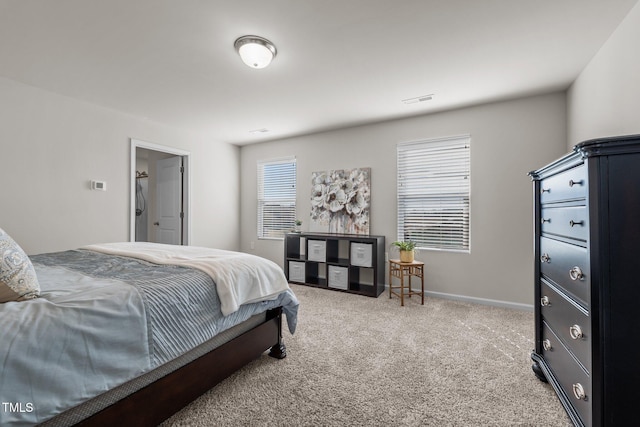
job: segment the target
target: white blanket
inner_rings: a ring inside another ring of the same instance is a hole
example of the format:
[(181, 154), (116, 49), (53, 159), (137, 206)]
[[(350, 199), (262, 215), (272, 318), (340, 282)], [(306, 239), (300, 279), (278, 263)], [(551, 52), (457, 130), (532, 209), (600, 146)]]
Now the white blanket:
[(257, 256), (239, 252), (192, 246), (182, 246), (142, 242), (122, 242), (90, 245), (80, 248), (108, 254), (136, 258), (157, 264), (172, 265), (195, 268), (208, 274), (215, 282), (220, 300), (222, 313), (225, 317), (236, 311), (243, 304), (275, 299), (278, 294), (290, 288), (281, 268), (272, 261)]

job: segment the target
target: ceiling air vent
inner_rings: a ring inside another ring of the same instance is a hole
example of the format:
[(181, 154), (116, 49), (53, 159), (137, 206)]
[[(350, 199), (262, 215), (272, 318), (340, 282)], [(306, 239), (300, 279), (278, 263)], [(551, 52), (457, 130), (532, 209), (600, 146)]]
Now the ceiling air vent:
[(427, 94), (429, 95), (425, 95), (413, 98), (406, 99), (402, 100), (403, 103), (408, 104), (412, 104), (427, 101), (432, 100), (434, 94)]

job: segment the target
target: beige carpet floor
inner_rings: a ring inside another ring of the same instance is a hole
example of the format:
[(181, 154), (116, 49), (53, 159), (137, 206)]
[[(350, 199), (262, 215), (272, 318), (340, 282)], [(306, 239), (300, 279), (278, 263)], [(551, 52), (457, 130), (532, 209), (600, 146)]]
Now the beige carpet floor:
[(415, 296), (401, 307), (397, 296), (390, 300), (386, 292), (377, 299), (303, 286), (291, 285), (301, 303), (298, 330), (293, 337), (286, 331), (284, 337), (288, 355), (286, 359), (276, 360), (264, 355), (227, 379), (167, 421), (164, 426), (488, 426), (571, 426), (570, 422), (550, 385), (539, 381), (531, 370), (530, 353), (533, 347), (533, 313), (439, 299), (427, 298), (423, 307)]

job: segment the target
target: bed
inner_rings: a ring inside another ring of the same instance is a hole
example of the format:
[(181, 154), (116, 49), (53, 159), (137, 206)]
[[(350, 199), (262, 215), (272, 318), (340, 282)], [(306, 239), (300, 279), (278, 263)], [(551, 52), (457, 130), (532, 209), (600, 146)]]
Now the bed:
[[(92, 425), (157, 425), (235, 371), (268, 351), (271, 357), (284, 358), (286, 353), (282, 337), (283, 320), (292, 334), (296, 327), (298, 303), (279, 267), (270, 261), (248, 254), (203, 248), (129, 242), (86, 246), (79, 249), (27, 257), (0, 228), (0, 298), (4, 298), (0, 308), (0, 426), (22, 426), (40, 424), (47, 426)], [(37, 281), (37, 291), (23, 285), (30, 281)]]

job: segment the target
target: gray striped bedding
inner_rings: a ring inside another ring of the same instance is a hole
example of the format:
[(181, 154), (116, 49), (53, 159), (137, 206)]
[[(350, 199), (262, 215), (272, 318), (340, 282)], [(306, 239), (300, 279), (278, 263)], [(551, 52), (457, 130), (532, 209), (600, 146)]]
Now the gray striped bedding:
[(279, 306), (284, 308), (290, 332), (295, 332), (298, 302), (290, 289), (272, 300), (244, 305), (228, 316), (222, 316), (214, 282), (208, 275), (198, 270), (176, 266), (152, 264), (142, 260), (103, 254), (84, 249), (31, 256), (41, 287), (41, 297), (34, 301), (0, 304), (0, 318), (4, 322), (0, 332), (0, 401), (30, 404), (31, 411), (0, 411), (0, 425), (20, 426), (38, 423), (170, 361), (226, 330), (254, 315)]

